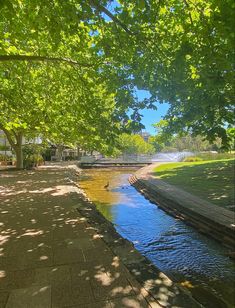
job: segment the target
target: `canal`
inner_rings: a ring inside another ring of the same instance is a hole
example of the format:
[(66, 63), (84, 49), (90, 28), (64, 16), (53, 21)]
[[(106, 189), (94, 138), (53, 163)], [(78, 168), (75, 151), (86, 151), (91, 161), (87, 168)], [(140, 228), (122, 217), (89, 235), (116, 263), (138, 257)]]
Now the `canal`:
[[(235, 264), (226, 254), (227, 250), (215, 241), (199, 233), (193, 228), (170, 216), (154, 204), (147, 200), (128, 183), (128, 178), (136, 170), (120, 169), (90, 169), (84, 171), (81, 176), (80, 185), (85, 191), (87, 195), (101, 213), (109, 220), (114, 223), (116, 230), (125, 238), (134, 243), (135, 247), (154, 264), (174, 281), (179, 283), (189, 289), (195, 298), (207, 307), (211, 308), (228, 307), (234, 307), (235, 269)], [(109, 181), (109, 187), (107, 191), (104, 187)]]

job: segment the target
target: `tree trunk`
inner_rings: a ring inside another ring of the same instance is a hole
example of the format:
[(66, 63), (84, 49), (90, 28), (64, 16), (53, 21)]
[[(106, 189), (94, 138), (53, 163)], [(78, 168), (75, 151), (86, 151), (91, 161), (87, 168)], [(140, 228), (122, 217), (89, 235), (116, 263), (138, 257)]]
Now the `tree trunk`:
[(10, 131), (6, 130), (1, 124), (0, 127), (4, 132), (11, 146), (14, 150), (16, 154), (16, 168), (19, 169), (23, 169), (23, 157), (22, 146), (23, 134), (22, 132), (18, 132)]
[(22, 143), (21, 145), (15, 146), (14, 151), (15, 149), (16, 157), (16, 168), (19, 169), (23, 169), (23, 156), (22, 147)]
[(62, 145), (58, 145), (57, 148), (57, 153), (56, 157), (57, 155), (57, 160), (60, 161), (62, 161), (62, 157), (64, 146)]
[(22, 141), (23, 137), (22, 133), (18, 133), (16, 136), (17, 143), (16, 144), (14, 148), (14, 149), (16, 153), (16, 168), (19, 169), (23, 169), (23, 158), (22, 145)]
[(77, 146), (77, 160), (80, 160), (81, 153), (80, 152), (80, 148), (81, 147)]

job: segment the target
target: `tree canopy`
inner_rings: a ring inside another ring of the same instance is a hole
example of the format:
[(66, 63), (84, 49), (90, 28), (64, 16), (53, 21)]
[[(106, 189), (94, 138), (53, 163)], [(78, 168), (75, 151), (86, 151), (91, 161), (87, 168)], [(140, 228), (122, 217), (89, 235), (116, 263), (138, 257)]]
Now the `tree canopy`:
[(4, 130), (12, 147), (16, 151), (22, 144), (22, 137), (31, 138), (37, 136), (48, 139), (52, 142), (59, 144), (79, 143), (85, 148), (95, 148), (101, 151), (108, 152), (107, 144), (112, 144), (115, 137), (120, 128), (120, 123), (115, 117), (115, 104), (114, 95), (108, 91), (106, 85), (100, 82), (95, 83), (95, 77), (89, 78), (88, 73), (86, 76), (75, 68), (63, 64), (56, 67), (50, 64), (21, 63), (13, 67), (6, 65), (2, 69), (4, 75), (0, 77), (0, 81), (2, 86), (0, 95), (1, 99), (0, 104), (0, 128)]
[(186, 129), (197, 134), (202, 134), (212, 141), (218, 136), (222, 138), (224, 145), (228, 143), (225, 124), (233, 123), (234, 75), (234, 1), (228, 0), (223, 1), (215, 0), (206, 1), (202, 0), (187, 0), (183, 1), (169, 0), (167, 1), (140, 1), (142, 6), (135, 6), (133, 1), (128, 1), (120, 16), (128, 15), (129, 24), (135, 32), (140, 42), (136, 49), (132, 67), (134, 71), (135, 81), (138, 87), (149, 89), (152, 95), (159, 100), (171, 103), (167, 118), (169, 123), (168, 131), (178, 131)]
[[(73, 1), (44, 0), (39, 2), (34, 0), (3, 0), (0, 4), (0, 80), (0, 125), (14, 145), (20, 144), (19, 135), (41, 134), (59, 140), (75, 140), (83, 143), (88, 148), (95, 146), (110, 151), (110, 145), (121, 128), (136, 130), (141, 118), (139, 110), (143, 108), (154, 108), (156, 100), (170, 103), (170, 108), (166, 117), (169, 124), (166, 130), (171, 131), (185, 130), (205, 136), (211, 141), (220, 136), (225, 146), (229, 141), (225, 126), (233, 123), (234, 63), (234, 2), (230, 0), (186, 0), (182, 1), (172, 0), (160, 1), (148, 0), (128, 1), (88, 0)], [(137, 88), (150, 91), (151, 97), (139, 102), (136, 93)], [(132, 116), (128, 115), (128, 110), (132, 110)]]

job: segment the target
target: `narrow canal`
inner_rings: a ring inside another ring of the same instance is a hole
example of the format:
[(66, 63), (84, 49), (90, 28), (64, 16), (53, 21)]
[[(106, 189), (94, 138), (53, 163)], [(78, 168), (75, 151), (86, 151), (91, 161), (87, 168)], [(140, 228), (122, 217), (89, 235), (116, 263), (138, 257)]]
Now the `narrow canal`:
[[(191, 291), (194, 297), (207, 307), (211, 308), (230, 307), (234, 307), (235, 269), (235, 263), (226, 256), (227, 250), (218, 243), (211, 239), (199, 233), (194, 229), (186, 225), (181, 221), (170, 216), (153, 204), (147, 200), (128, 183), (128, 178), (135, 171), (125, 169), (119, 170), (91, 169), (83, 172), (80, 180), (80, 184), (87, 194), (87, 195), (95, 204), (98, 210), (109, 220), (113, 222), (118, 232), (124, 237), (134, 243), (135, 247), (162, 271), (168, 275), (174, 281), (180, 283)], [(104, 186), (109, 180), (109, 190), (105, 190)]]

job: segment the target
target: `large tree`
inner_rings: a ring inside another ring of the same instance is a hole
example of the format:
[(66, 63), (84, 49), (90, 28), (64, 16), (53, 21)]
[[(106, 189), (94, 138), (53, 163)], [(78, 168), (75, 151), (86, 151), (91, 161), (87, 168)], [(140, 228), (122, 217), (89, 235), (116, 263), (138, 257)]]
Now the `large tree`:
[[(118, 9), (118, 16), (121, 21), (128, 25), (130, 41), (136, 41), (133, 60), (130, 64), (130, 72), (137, 87), (149, 90), (154, 98), (170, 103), (170, 108), (166, 118), (169, 122), (168, 130), (179, 131), (186, 128), (191, 132), (204, 135), (212, 142), (217, 136), (221, 137), (224, 145), (228, 144), (228, 137), (226, 133), (226, 125), (233, 123), (234, 77), (234, 0), (196, 0), (134, 1), (119, 1), (123, 5)], [(120, 57), (125, 56), (125, 49)]]
[(115, 118), (115, 105), (114, 94), (109, 92), (104, 83), (99, 82), (95, 83), (95, 75), (90, 78), (88, 73), (82, 72), (76, 68), (62, 64), (57, 67), (49, 64), (34, 64), (22, 63), (13, 66), (9, 64), (4, 66), (0, 65), (0, 69), (1, 73), (0, 78), (0, 127), (5, 133), (16, 154), (17, 160), (17, 167), (22, 169), (22, 146), (23, 138), (29, 139), (38, 136), (58, 144), (73, 144), (78, 143), (84, 146), (88, 143), (99, 150), (103, 150), (105, 144), (111, 143), (119, 129), (120, 125)]
[[(139, 108), (152, 108), (155, 100), (170, 102), (171, 107), (167, 116), (170, 129), (176, 131), (184, 128), (203, 135), (212, 140), (218, 136), (222, 138), (224, 145), (228, 143), (225, 125), (233, 122), (232, 103), (234, 68), (233, 63), (234, 58), (233, 39), (234, 4), (232, 0), (189, 0), (179, 1), (175, 0), (157, 1), (152, 0), (108, 1), (102, 0), (78, 1), (70, 0), (66, 1), (48, 0), (39, 1), (23, 0), (3, 0), (0, 7), (0, 61), (4, 64), (1, 68), (3, 106), (1, 125), (8, 135), (12, 127), (26, 125), (25, 117), (11, 118), (5, 116), (13, 103), (9, 100), (16, 93), (15, 101), (21, 98), (17, 84), (21, 78), (21, 74), (11, 82), (12, 92), (8, 85), (8, 77), (26, 61), (32, 67), (36, 63), (45, 72), (45, 65), (53, 66), (56, 72), (50, 75), (52, 87), (47, 91), (40, 88), (37, 78), (33, 79), (34, 86), (29, 79), (20, 90), (28, 93), (31, 107), (37, 106), (37, 101), (44, 101), (49, 110), (58, 110), (52, 117), (57, 126), (61, 116), (62, 100), (69, 102), (63, 122), (67, 128), (66, 132), (61, 134), (61, 138), (68, 138), (71, 134), (70, 128), (75, 116), (79, 125), (81, 141), (93, 134), (95, 143), (99, 144), (102, 140), (101, 134), (103, 130), (97, 123), (103, 100), (113, 94), (114, 105), (112, 111), (108, 113), (112, 120), (104, 116), (109, 125), (116, 121), (126, 126), (135, 124), (140, 121)], [(93, 128), (79, 115), (84, 114), (89, 118), (88, 108), (82, 113), (70, 111), (69, 104), (83, 106), (84, 102), (93, 100), (93, 89), (99, 92), (99, 98), (95, 95), (94, 109), (99, 110), (92, 115)], [(152, 96), (140, 103), (135, 94), (136, 88), (149, 90)], [(65, 90), (68, 84), (78, 81), (78, 91), (70, 87), (70, 92)], [(130, 122), (127, 114), (128, 108), (134, 111)], [(48, 134), (56, 128), (52, 124), (48, 126)], [(38, 132), (44, 132), (44, 126), (38, 124)], [(15, 136), (16, 144), (20, 143), (20, 138)], [(27, 118), (33, 116), (33, 110), (31, 115), (26, 112)], [(63, 76), (58, 73), (62, 66)], [(57, 108), (52, 107), (51, 101), (56, 104)], [(46, 99), (45, 92), (51, 99)], [(38, 100), (37, 93), (41, 93)], [(89, 147), (91, 142), (86, 141)], [(103, 90), (99, 91), (100, 86)]]
[[(100, 46), (104, 46), (103, 51), (107, 58), (122, 63), (124, 68), (132, 78), (132, 85), (142, 89), (149, 90), (152, 95), (152, 101), (157, 100), (170, 103), (170, 108), (166, 118), (169, 123), (167, 130), (173, 132), (181, 131), (185, 129), (196, 134), (201, 134), (212, 142), (218, 137), (222, 138), (223, 144), (228, 145), (229, 140), (226, 130), (226, 126), (233, 123), (234, 77), (234, 27), (235, 13), (233, 0), (191, 0), (141, 1), (132, 0), (128, 1), (119, 1), (120, 5), (115, 8), (116, 16), (120, 22), (113, 21), (108, 24), (110, 28), (101, 39)], [(116, 51), (118, 46), (122, 46), (117, 56)], [(122, 42), (127, 35), (127, 43)]]

